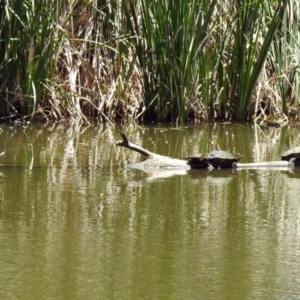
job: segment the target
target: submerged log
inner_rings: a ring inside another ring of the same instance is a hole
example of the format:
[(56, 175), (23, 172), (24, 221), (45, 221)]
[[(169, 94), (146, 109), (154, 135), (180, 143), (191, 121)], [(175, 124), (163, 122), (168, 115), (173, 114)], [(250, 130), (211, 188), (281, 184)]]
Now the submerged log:
[[(127, 165), (127, 167), (133, 168), (144, 169), (157, 169), (161, 168), (166, 169), (191, 169), (186, 160), (176, 159), (169, 157), (156, 154), (149, 151), (128, 141), (127, 137), (124, 133), (120, 133), (122, 138), (122, 141), (116, 141), (115, 144), (122, 147), (132, 150), (146, 156), (145, 160), (140, 162)], [(233, 168), (238, 169), (284, 169), (284, 170), (295, 167), (293, 163), (295, 159), (291, 159), (290, 161), (275, 161), (267, 162), (245, 163), (234, 163)], [(213, 168), (212, 166), (208, 168)]]
[(272, 161), (270, 162), (265, 162), (247, 163), (236, 163), (236, 165), (234, 167), (238, 169), (265, 169), (283, 169), (292, 168), (294, 167), (293, 162), (285, 161)]
[(129, 142), (125, 134), (121, 132), (122, 141), (115, 141), (116, 145), (124, 147), (137, 152), (147, 157), (149, 157), (155, 154), (141, 147), (136, 145)]
[(122, 138), (122, 141), (117, 141), (115, 142), (117, 146), (119, 146), (124, 147), (139, 153), (145, 156), (146, 156), (145, 160), (141, 162), (128, 165), (126, 166), (131, 168), (154, 169), (160, 168), (169, 169), (190, 169), (190, 166), (188, 166), (186, 161), (156, 154), (149, 151), (128, 141), (127, 137), (124, 133), (120, 133)]

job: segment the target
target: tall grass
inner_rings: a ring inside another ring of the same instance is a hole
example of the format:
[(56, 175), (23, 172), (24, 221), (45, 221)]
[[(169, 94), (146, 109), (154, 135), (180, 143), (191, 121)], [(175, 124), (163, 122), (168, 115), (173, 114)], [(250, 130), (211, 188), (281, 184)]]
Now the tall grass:
[(186, 0), (176, 1), (166, 0), (158, 2), (148, 0), (92, 1), (6, 1), (1, 11), (0, 70), (0, 120), (8, 118), (30, 118), (34, 113), (47, 119), (86, 120), (91, 117), (112, 121), (118, 118), (149, 121), (163, 121), (183, 123), (190, 120), (198, 121), (221, 120), (254, 120), (258, 117), (283, 113), (298, 117), (299, 113), (298, 67), (299, 39), (299, 27), (295, 11), (300, 9), (298, 4), (292, 0), (269, 1), (265, 0), (251, 1)]
[(124, 41), (125, 37), (122, 23), (124, 22), (121, 7), (118, 1), (80, 1), (68, 2), (62, 17), (64, 25), (62, 29), (64, 33), (63, 43), (57, 65), (57, 76), (46, 86), (58, 101), (51, 101), (51, 105), (55, 108), (55, 119), (84, 120), (89, 123), (87, 117), (99, 118), (106, 121), (114, 120), (120, 118), (134, 118), (140, 102), (128, 97), (128, 91), (136, 90), (132, 78), (134, 63), (130, 61), (131, 55), (125, 45)]
[(60, 2), (46, 1), (7, 1), (2, 4), (1, 15), (1, 37), (0, 46), (1, 50), (0, 65), (0, 94), (1, 100), (0, 113), (0, 117), (21, 118), (29, 118), (36, 111), (38, 102), (43, 97), (44, 91), (43, 83), (53, 75), (55, 64), (55, 54), (58, 49), (59, 39), (57, 35), (56, 27), (61, 11), (61, 7)]
[(219, 118), (224, 119), (246, 120), (254, 113), (251, 109), (251, 105), (253, 101), (252, 97), (259, 76), (263, 70), (265, 61), (271, 44), (275, 42), (274, 36), (281, 26), (282, 18), (287, 2), (286, 0), (278, 1), (277, 8), (265, 1), (244, 1), (236, 0), (233, 6), (225, 7), (224, 15), (230, 19), (222, 24), (223, 15), (219, 21), (221, 34), (220, 42), (220, 59), (218, 63), (217, 81), (218, 89), (222, 95), (218, 106), (219, 108), (217, 112)]
[[(163, 1), (158, 4), (152, 1), (144, 0), (139, 1), (129, 0), (124, 2), (123, 7), (125, 11), (131, 42), (134, 47), (142, 75), (142, 83), (145, 93), (146, 119), (155, 119), (159, 121), (185, 121), (188, 113), (187, 106), (197, 101), (199, 94), (199, 89), (205, 90), (209, 76), (208, 57), (204, 50), (207, 45), (209, 26), (216, 1), (206, 1), (184, 0), (177, 3), (173, 1)], [(208, 103), (208, 95), (204, 93)]]
[(281, 107), (284, 114), (296, 117), (299, 104), (299, 73), (300, 59), (299, 55), (300, 47), (300, 38), (299, 31), (300, 25), (298, 19), (298, 15), (300, 12), (300, 6), (299, 2), (293, 2), (288, 5), (282, 19), (282, 25), (281, 30), (276, 32), (275, 41), (271, 46), (270, 53), (270, 60), (272, 64), (269, 68), (270, 71), (269, 78), (270, 85), (274, 90), (277, 86), (278, 94), (278, 106)]
[(259, 76), (264, 69), (270, 46), (275, 42), (275, 34), (280, 32), (282, 28), (282, 20), (288, 1), (283, 0), (273, 4), (266, 1), (242, 1), (238, 0), (231, 2), (203, 1), (180, 1), (176, 4), (172, 1), (162, 1), (160, 5), (146, 0), (137, 1), (127, 0), (124, 4), (132, 44), (136, 52), (139, 66), (143, 75), (143, 85), (147, 110), (147, 117), (151, 119), (186, 122), (191, 111), (199, 120), (218, 119), (225, 119), (244, 120), (249, 119), (255, 113), (253, 98)]

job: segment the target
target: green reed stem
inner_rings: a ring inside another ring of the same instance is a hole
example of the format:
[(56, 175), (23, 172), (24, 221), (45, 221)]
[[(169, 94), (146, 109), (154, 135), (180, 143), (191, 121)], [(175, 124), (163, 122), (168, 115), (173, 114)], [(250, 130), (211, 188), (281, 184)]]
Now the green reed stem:
[[(6, 1), (1, 16), (1, 37), (0, 46), (3, 54), (0, 67), (1, 76), (0, 80), (1, 92), (1, 105), (0, 116), (4, 116), (12, 112), (14, 115), (16, 110), (19, 115), (31, 115), (35, 112), (38, 102), (41, 101), (44, 92), (44, 88), (43, 84), (53, 71), (55, 64), (54, 56), (57, 50), (57, 42), (56, 29), (57, 19), (60, 13), (61, 5), (52, 1), (48, 2), (40, 1)], [(17, 119), (20, 116), (16, 115)]]
[[(128, 26), (132, 39), (132, 43), (135, 47), (138, 59), (138, 63), (143, 75), (143, 83), (145, 91), (145, 101), (149, 112), (155, 114), (157, 120), (165, 120), (176, 122), (185, 120), (189, 103), (195, 101), (198, 97), (199, 86), (206, 84), (207, 72), (207, 68), (201, 68), (207, 64), (206, 55), (203, 51), (204, 47), (204, 42), (209, 28), (209, 24), (216, 1), (193, 1), (183, 0), (175, 3), (172, 1), (163, 1), (158, 5), (148, 0), (141, 0), (140, 12), (137, 8), (137, 2), (129, 0), (129, 4), (125, 0), (123, 6), (129, 23)], [(141, 15), (141, 23), (138, 22), (139, 12)]]

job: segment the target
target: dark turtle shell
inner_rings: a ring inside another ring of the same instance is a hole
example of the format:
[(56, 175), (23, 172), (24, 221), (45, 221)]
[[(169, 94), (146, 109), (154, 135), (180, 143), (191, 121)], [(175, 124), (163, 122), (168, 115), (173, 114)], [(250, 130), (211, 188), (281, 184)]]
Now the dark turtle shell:
[(300, 147), (295, 147), (287, 151), (282, 154), (282, 160), (284, 160), (288, 161), (292, 158), (300, 158)]
[(236, 157), (234, 156), (230, 153), (226, 151), (218, 150), (216, 150), (211, 152), (206, 156), (208, 163), (214, 167), (215, 168), (229, 168), (233, 167), (233, 164), (239, 160), (242, 156)]
[(286, 161), (290, 161), (290, 159), (295, 158), (294, 163), (295, 166), (300, 166), (300, 147), (295, 147), (283, 153), (281, 158)]
[(194, 154), (188, 157), (186, 157), (187, 163), (187, 164), (191, 166), (191, 168), (196, 169), (208, 168), (209, 164), (205, 154), (197, 153)]

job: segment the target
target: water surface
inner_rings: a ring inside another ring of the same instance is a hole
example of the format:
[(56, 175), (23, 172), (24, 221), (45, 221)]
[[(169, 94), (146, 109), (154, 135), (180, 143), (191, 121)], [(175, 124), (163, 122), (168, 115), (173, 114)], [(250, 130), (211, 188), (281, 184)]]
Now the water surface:
[[(300, 169), (288, 170), (196, 170), (172, 172), (135, 170), (124, 167), (128, 163), (142, 160), (140, 155), (114, 145), (113, 139), (120, 139), (117, 130), (102, 125), (69, 127), (59, 125), (31, 125), (24, 133), (24, 128), (0, 126), (0, 152), (5, 151), (5, 156), (0, 159), (0, 299), (300, 299), (300, 210), (299, 205)], [(282, 152), (300, 144), (299, 127), (269, 128), (236, 124), (226, 125), (178, 128), (126, 126), (122, 128), (131, 141), (153, 152), (181, 159), (194, 152), (207, 152), (218, 148), (245, 155), (242, 162), (279, 160)]]

